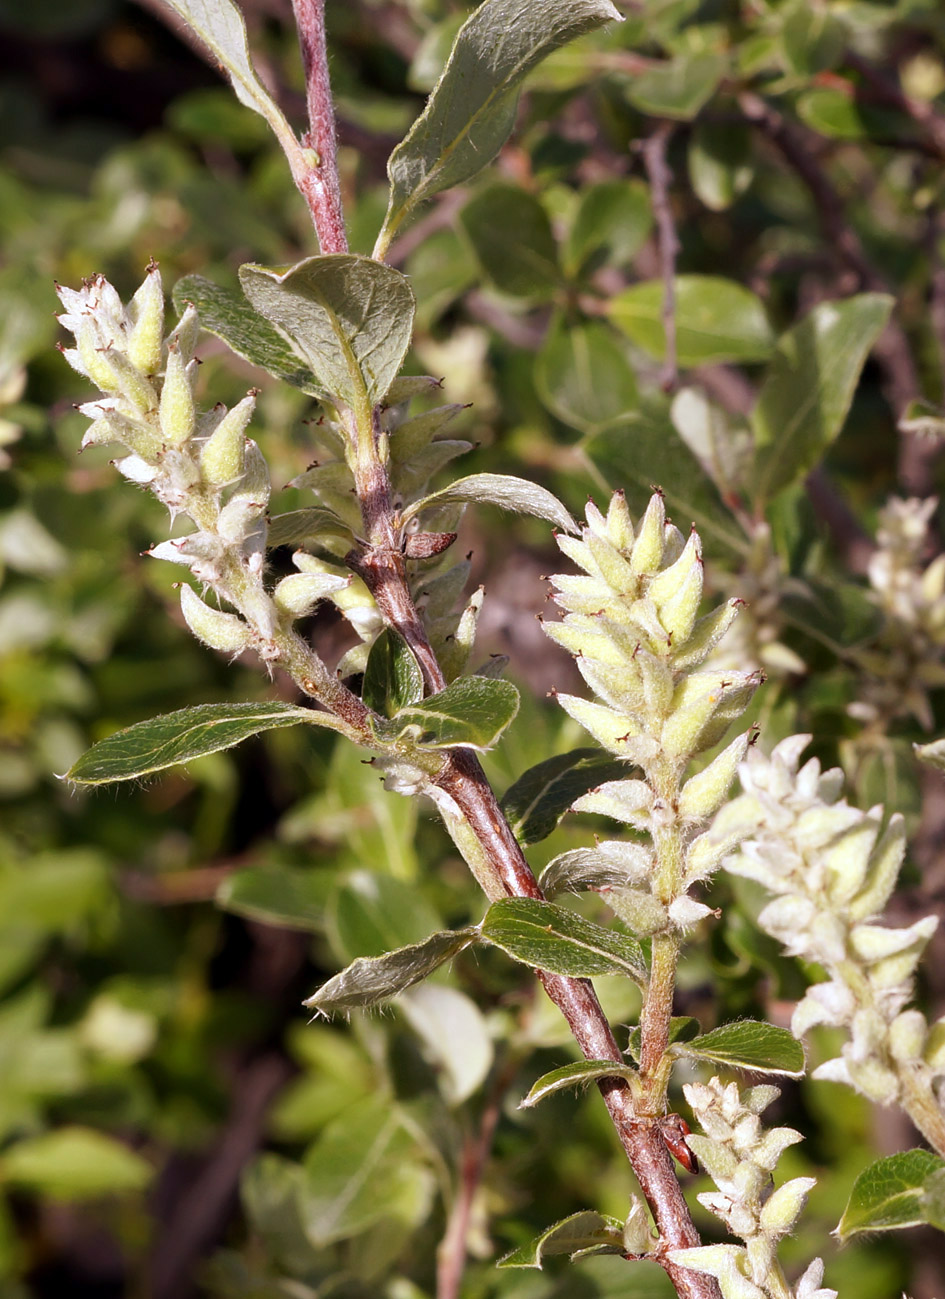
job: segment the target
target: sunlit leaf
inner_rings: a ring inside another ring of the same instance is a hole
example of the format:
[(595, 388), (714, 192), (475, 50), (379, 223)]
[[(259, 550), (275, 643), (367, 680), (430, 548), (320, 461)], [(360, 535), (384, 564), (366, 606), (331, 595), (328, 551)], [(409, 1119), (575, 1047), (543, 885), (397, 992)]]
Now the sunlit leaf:
[(467, 927), (459, 930), (438, 932), (421, 942), (377, 957), (359, 958), (320, 987), (303, 1005), (326, 1014), (345, 1013), (353, 1009), (370, 1007), (386, 1001), (420, 981), (479, 938), (477, 927)]
[(290, 338), (324, 390), (355, 411), (381, 402), (400, 370), (412, 336), (415, 302), (409, 282), (402, 273), (366, 257), (344, 253), (310, 257), (289, 268), (271, 268), (248, 263), (239, 270), (242, 287), (253, 307)]
[(635, 411), (639, 402), (636, 376), (626, 354), (626, 346), (610, 327), (599, 321), (585, 321), (575, 324), (559, 319), (549, 332), (536, 358), (535, 374), (536, 386), (544, 404), (561, 420), (585, 433), (594, 433), (617, 423)]
[(219, 286), (199, 275), (190, 275), (177, 282), (172, 299), (181, 313), (189, 302), (197, 309), (202, 328), (224, 341), (232, 351), (275, 377), (316, 397), (326, 397), (326, 390), (294, 346), (251, 306), (242, 293)]
[(763, 1073), (783, 1074), (796, 1077), (803, 1076), (805, 1065), (804, 1047), (788, 1030), (765, 1022), (749, 1021), (737, 1021), (720, 1027), (694, 1038), (674, 1044), (673, 1051), (675, 1055), (708, 1060), (716, 1063)]
[(344, 726), (332, 714), (285, 703), (275, 702), (197, 705), (135, 724), (96, 743), (72, 767), (65, 778), (76, 783), (91, 785), (138, 778), (231, 747), (256, 734), (272, 729), (303, 723), (342, 730)]
[(544, 1257), (565, 1254), (569, 1255), (594, 1253), (613, 1254), (624, 1254), (623, 1224), (619, 1219), (588, 1210), (576, 1213), (552, 1225), (532, 1240), (501, 1259), (497, 1265), (502, 1268), (534, 1268), (541, 1269)]
[[(720, 363), (726, 361), (757, 361), (766, 359), (772, 351), (774, 338), (765, 310), (758, 296), (734, 281), (719, 276), (679, 275), (674, 281), (677, 361), (683, 366)], [(649, 280), (625, 289), (609, 301), (607, 310), (610, 317), (634, 342), (658, 359), (665, 357), (665, 337), (663, 323), (664, 283), (660, 280)]]
[(418, 702), (423, 698), (423, 677), (417, 660), (402, 638), (390, 629), (386, 627), (372, 645), (365, 670), (362, 694), (364, 703), (382, 716), (391, 718), (402, 708)]
[(547, 1096), (559, 1091), (584, 1086), (603, 1078), (619, 1077), (628, 1079), (636, 1077), (636, 1070), (629, 1066), (603, 1060), (584, 1060), (550, 1071), (537, 1080), (530, 1089), (527, 1095), (520, 1103), (520, 1108), (530, 1108), (536, 1105)]
[(215, 900), (220, 909), (271, 925), (314, 932), (323, 929), (326, 897), (331, 877), (309, 869), (274, 867), (246, 867), (227, 876), (218, 887)]
[(545, 519), (566, 532), (575, 533), (579, 530), (566, 509), (553, 494), (539, 485), (511, 475), (481, 473), (459, 479), (447, 487), (411, 504), (403, 513), (404, 522), (433, 507), (462, 502), (473, 502), (496, 505), (504, 509)]
[(462, 746), (480, 750), (490, 749), (518, 712), (519, 696), (517, 689), (509, 682), (474, 676), (457, 678), (441, 692), (400, 710), (389, 724), (400, 735), (425, 748), (442, 749)]
[(0, 1179), (12, 1186), (62, 1199), (85, 1199), (143, 1190), (154, 1176), (154, 1169), (146, 1160), (112, 1137), (89, 1128), (70, 1126), (19, 1141), (6, 1149), (0, 1156)]
[(627, 774), (628, 767), (595, 748), (580, 748), (544, 760), (523, 773), (506, 792), (501, 801), (501, 807), (516, 837), (523, 846), (541, 841), (549, 835), (576, 799), (606, 780), (618, 779)]
[(537, 0), (523, 8), (518, 0), (488, 0), (477, 8), (459, 32), (445, 68), (421, 116), (389, 158), (388, 173), (391, 184), (390, 204), (375, 252), (382, 255), (405, 217), (420, 203), (443, 190), (467, 180), (488, 164), (505, 142), (513, 126), (519, 90), (526, 75), (548, 53), (580, 35), (622, 17), (608, 0)]
[[(925, 1149), (912, 1149), (875, 1161), (862, 1171), (856, 1179), (837, 1231), (842, 1242), (861, 1232), (898, 1229), (921, 1225), (932, 1221), (929, 1215), (929, 1183), (932, 1178), (940, 1179), (945, 1167), (945, 1161), (938, 1155)], [(939, 1214), (935, 1225), (943, 1227)]]
[(556, 904), (525, 898), (510, 898), (495, 902), (490, 906), (482, 926), (483, 938), (499, 947), (515, 959), (534, 968), (573, 977), (623, 973), (642, 985), (646, 980), (646, 966), (641, 946), (632, 938), (594, 923)]

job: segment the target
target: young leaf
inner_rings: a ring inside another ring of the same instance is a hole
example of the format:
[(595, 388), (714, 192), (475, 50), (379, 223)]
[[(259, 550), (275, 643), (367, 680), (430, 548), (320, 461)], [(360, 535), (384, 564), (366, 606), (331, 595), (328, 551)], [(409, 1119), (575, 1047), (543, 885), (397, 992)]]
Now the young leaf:
[(788, 1030), (764, 1022), (739, 1021), (727, 1024), (684, 1042), (677, 1042), (673, 1049), (675, 1055), (709, 1060), (716, 1063), (763, 1073), (771, 1073), (799, 1077), (804, 1074), (805, 1058), (803, 1047)]
[(138, 778), (233, 746), (251, 736), (267, 730), (303, 723), (344, 730), (344, 725), (330, 713), (279, 702), (267, 703), (222, 703), (193, 706), (130, 726), (93, 745), (66, 774), (65, 779), (81, 784), (93, 785)]
[(541, 841), (549, 835), (576, 799), (607, 780), (619, 779), (628, 773), (627, 765), (594, 748), (580, 748), (545, 760), (524, 772), (507, 790), (501, 801), (501, 807), (519, 843), (524, 846)]
[(912, 1149), (875, 1161), (862, 1171), (857, 1178), (837, 1230), (841, 1243), (861, 1232), (900, 1229), (924, 1224), (930, 1221), (927, 1184), (945, 1169), (945, 1160), (927, 1149)]
[(328, 394), (293, 345), (250, 305), (242, 293), (219, 286), (199, 275), (189, 275), (176, 283), (173, 293), (173, 302), (180, 313), (191, 302), (198, 312), (201, 327), (222, 340), (234, 353), (279, 379), (317, 398), (323, 398)]
[(479, 939), (478, 927), (467, 927), (459, 930), (438, 932), (420, 943), (401, 948), (378, 957), (359, 958), (323, 985), (302, 1004), (327, 1015), (380, 1004), (420, 981), (464, 949)]
[(411, 504), (403, 513), (404, 522), (430, 508), (461, 502), (488, 503), (517, 512), (545, 519), (568, 533), (577, 533), (579, 529), (561, 502), (550, 492), (534, 483), (509, 475), (482, 473), (462, 478), (445, 488)]
[(382, 716), (392, 718), (400, 709), (423, 700), (423, 677), (417, 660), (402, 638), (389, 628), (385, 628), (372, 645), (365, 670), (362, 692), (363, 702)]
[(564, 908), (548, 902), (523, 898), (508, 898), (493, 903), (487, 912), (482, 927), (482, 936), (517, 960), (532, 967), (571, 977), (587, 977), (606, 974), (625, 974), (642, 986), (648, 978), (642, 948), (634, 939), (591, 922)]
[(299, 148), (295, 133), (276, 104), (257, 77), (251, 61), (244, 22), (238, 7), (230, 0), (166, 0), (226, 70), (238, 100), (266, 119), (290, 158)]
[(870, 292), (839, 302), (822, 302), (779, 340), (751, 418), (757, 452), (751, 472), (753, 498), (759, 506), (808, 473), (817, 463), (843, 427), (862, 368), (872, 347), (887, 322), (894, 300), (890, 296)]
[(496, 1265), (501, 1268), (541, 1268), (545, 1256), (565, 1254), (623, 1254), (625, 1250), (623, 1242), (623, 1224), (619, 1219), (591, 1211), (581, 1211), (555, 1223), (531, 1241), (503, 1257)]
[(326, 896), (330, 883), (323, 882), (326, 873), (305, 869), (269, 866), (245, 868), (228, 875), (218, 887), (215, 899), (217, 906), (226, 911), (275, 926), (317, 932), (323, 928)]
[(146, 1160), (123, 1144), (106, 1134), (84, 1127), (71, 1126), (19, 1141), (7, 1148), (0, 1157), (0, 1178), (11, 1186), (62, 1199), (84, 1199), (142, 1190), (154, 1176), (154, 1170)]
[[(670, 1021), (668, 1040), (669, 1045), (678, 1042), (686, 1042), (697, 1036), (700, 1028), (698, 1020), (691, 1016), (673, 1016)], [(627, 1053), (639, 1063), (642, 1050), (642, 1039), (641, 1030), (639, 1025), (631, 1029), (628, 1040)]]
[(382, 257), (400, 225), (417, 204), (473, 176), (490, 162), (511, 133), (520, 86), (527, 73), (548, 53), (580, 35), (622, 17), (609, 0), (536, 0), (524, 8), (518, 0), (487, 0), (477, 8), (458, 33), (449, 60), (420, 117), (389, 158), (388, 168), (391, 190), (388, 212), (374, 252)]
[(457, 678), (445, 690), (399, 711), (390, 722), (399, 736), (409, 738), (422, 747), (435, 749), (463, 747), (485, 750), (491, 747), (518, 712), (519, 696), (517, 689), (509, 682), (474, 676)]
[(321, 384), (336, 400), (353, 409), (380, 404), (401, 367), (412, 336), (415, 302), (408, 278), (392, 268), (359, 255), (331, 254), (308, 258), (285, 270), (248, 264), (240, 269), (240, 282), (253, 307), (291, 338)]
[(527, 1095), (520, 1103), (519, 1108), (526, 1109), (536, 1105), (547, 1096), (555, 1092), (574, 1087), (580, 1087), (602, 1078), (616, 1077), (629, 1079), (636, 1077), (637, 1071), (629, 1066), (605, 1060), (583, 1060), (557, 1069), (545, 1074), (534, 1083)]
[(520, 187), (508, 184), (495, 184), (477, 193), (460, 212), (460, 221), (483, 272), (502, 293), (535, 301), (546, 301), (553, 297), (560, 278), (556, 244), (548, 214), (538, 199)]
[[(715, 276), (682, 275), (675, 278), (677, 358), (680, 365), (687, 366), (735, 361), (760, 361), (770, 355), (775, 340), (763, 306), (758, 296), (734, 281)], [(659, 360), (665, 355), (665, 340), (662, 317), (664, 288), (662, 280), (649, 280), (633, 286), (616, 295), (608, 304), (608, 313), (616, 325), (641, 347)]]
[(639, 398), (635, 374), (626, 354), (626, 346), (607, 325), (599, 321), (587, 321), (572, 325), (560, 318), (549, 332), (536, 358), (535, 381), (541, 399), (551, 412), (564, 422), (586, 433), (592, 434), (623, 420), (636, 410)]

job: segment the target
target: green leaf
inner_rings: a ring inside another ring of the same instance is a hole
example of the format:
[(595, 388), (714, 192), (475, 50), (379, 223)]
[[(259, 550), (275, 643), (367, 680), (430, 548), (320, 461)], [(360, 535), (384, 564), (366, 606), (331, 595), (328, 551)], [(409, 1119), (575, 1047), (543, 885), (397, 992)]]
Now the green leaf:
[(728, 57), (723, 53), (703, 52), (679, 56), (661, 64), (656, 64), (639, 75), (628, 79), (626, 91), (627, 98), (633, 106), (650, 115), (681, 120), (692, 120), (713, 94), (728, 69)]
[(532, 967), (571, 977), (588, 977), (607, 974), (625, 974), (642, 986), (648, 978), (642, 948), (634, 939), (586, 920), (572, 911), (548, 902), (522, 898), (508, 898), (493, 903), (487, 912), (482, 927), (482, 936), (517, 960)]
[(403, 513), (404, 522), (428, 509), (454, 503), (469, 502), (491, 504), (513, 511), (545, 519), (566, 532), (577, 533), (579, 529), (564, 506), (552, 493), (538, 485), (511, 475), (480, 473), (457, 480), (448, 487), (411, 504)]
[(347, 544), (353, 543), (354, 535), (346, 523), (333, 511), (325, 507), (308, 507), (274, 516), (269, 520), (267, 543), (270, 548), (281, 546), (298, 546), (305, 542), (325, 536), (342, 539)]
[(624, 488), (631, 509), (639, 515), (645, 510), (655, 483), (664, 491), (668, 513), (684, 526), (694, 522), (708, 550), (742, 553), (746, 550), (746, 540), (699, 461), (682, 440), (666, 416), (646, 411), (626, 426), (605, 431), (584, 443), (587, 456), (602, 475), (610, 489)]
[(336, 400), (354, 410), (381, 403), (401, 367), (412, 337), (415, 301), (408, 279), (398, 271), (361, 255), (333, 254), (310, 257), (284, 270), (248, 264), (240, 268), (241, 284), (252, 306), (288, 336), (310, 366), (319, 383)]
[(416, 1177), (421, 1176), (429, 1194), (432, 1190), (430, 1171), (418, 1166), (416, 1144), (404, 1129), (399, 1113), (385, 1096), (361, 1102), (356, 1122), (346, 1113), (328, 1125), (304, 1158), (305, 1181), (298, 1202), (307, 1239), (317, 1248), (358, 1235), (388, 1215), (396, 1216), (401, 1197), (416, 1198)]
[(624, 419), (638, 407), (638, 394), (636, 378), (626, 354), (626, 345), (621, 343), (610, 328), (601, 321), (587, 321), (571, 324), (560, 317), (546, 337), (536, 359), (535, 373), (536, 387), (543, 402), (551, 412), (564, 422), (588, 434), (596, 433)]
[(482, 270), (498, 290), (511, 296), (546, 301), (553, 297), (560, 279), (556, 242), (548, 215), (538, 199), (519, 187), (505, 183), (493, 185), (477, 193), (460, 212), (460, 221)]
[(176, 283), (173, 293), (174, 304), (181, 314), (188, 303), (192, 303), (198, 312), (201, 327), (222, 340), (236, 354), (277, 378), (315, 397), (324, 398), (326, 392), (294, 346), (251, 306), (240, 292), (221, 287), (199, 275), (190, 275)]
[(166, 0), (208, 48), (227, 72), (237, 98), (266, 119), (290, 158), (299, 148), (294, 131), (255, 73), (250, 56), (244, 22), (238, 7), (230, 0)]
[(853, 87), (847, 92), (829, 87), (817, 88), (807, 91), (798, 98), (796, 109), (799, 117), (811, 128), (828, 137), (842, 139), (861, 139), (869, 135), (869, 128), (853, 95)]
[(714, 1063), (747, 1069), (756, 1072), (782, 1074), (798, 1077), (804, 1074), (805, 1058), (803, 1047), (788, 1030), (764, 1022), (738, 1021), (723, 1026), (674, 1046), (673, 1055), (710, 1060)]
[(193, 706), (130, 726), (93, 745), (66, 774), (65, 779), (81, 784), (93, 785), (138, 778), (229, 748), (254, 735), (268, 730), (304, 723), (344, 731), (344, 725), (330, 713), (280, 702), (266, 703), (220, 703)]
[(62, 1199), (83, 1199), (143, 1190), (152, 1178), (155, 1171), (148, 1162), (121, 1143), (103, 1133), (87, 1128), (71, 1126), (20, 1141), (5, 1150), (0, 1158), (0, 1180), (16, 1187)]
[(380, 1004), (422, 980), (454, 956), (479, 939), (479, 930), (474, 926), (453, 931), (440, 931), (420, 942), (377, 957), (359, 958), (324, 984), (302, 1004), (316, 1011), (329, 1015)]
[(860, 1232), (900, 1229), (929, 1223), (929, 1191), (937, 1188), (928, 1185), (933, 1178), (938, 1181), (945, 1166), (945, 1160), (927, 1149), (913, 1149), (880, 1159), (863, 1170), (856, 1180), (836, 1232), (843, 1243)]
[[(770, 354), (775, 340), (763, 306), (756, 294), (731, 280), (716, 276), (680, 275), (674, 280), (677, 359), (681, 366), (765, 360)], [(662, 280), (650, 280), (630, 287), (610, 300), (607, 312), (616, 325), (643, 349), (658, 359), (665, 356), (665, 337), (662, 319), (664, 288)]]
[(847, 40), (847, 29), (842, 20), (824, 6), (810, 4), (808, 0), (798, 0), (792, 5), (786, 6), (782, 11), (786, 16), (781, 29), (782, 48), (788, 70), (801, 77), (809, 77), (837, 64), (843, 55)]
[(725, 211), (750, 186), (754, 173), (752, 158), (752, 138), (748, 128), (699, 123), (694, 129), (690, 137), (688, 153), (688, 170), (693, 189), (702, 202), (713, 211)]
[(563, 249), (565, 267), (570, 275), (575, 276), (585, 269), (590, 260), (592, 266), (604, 261), (620, 266), (625, 265), (635, 257), (648, 238), (653, 225), (653, 218), (648, 187), (640, 180), (625, 179), (597, 183), (584, 189)]
[(817, 464), (844, 424), (862, 368), (892, 309), (893, 297), (869, 292), (840, 302), (822, 302), (779, 340), (751, 418), (757, 451), (751, 473), (753, 496), (759, 505), (808, 473)]
[[(678, 1042), (686, 1042), (696, 1037), (700, 1027), (698, 1019), (691, 1016), (672, 1016), (670, 1022), (668, 1040), (669, 1045)], [(633, 1059), (639, 1063), (642, 1052), (642, 1036), (639, 1024), (631, 1029), (628, 1040), (627, 1052)]]
[(481, 750), (490, 748), (516, 715), (519, 705), (518, 690), (509, 682), (474, 676), (457, 678), (445, 690), (399, 711), (390, 723), (399, 735), (424, 748), (441, 749), (461, 746)]
[(503, 1268), (542, 1268), (544, 1256), (597, 1253), (604, 1254), (622, 1254), (625, 1250), (623, 1242), (623, 1224), (619, 1219), (592, 1211), (581, 1211), (557, 1222), (530, 1241), (502, 1258), (496, 1266)]
[(385, 628), (372, 645), (365, 670), (362, 692), (363, 702), (382, 716), (390, 718), (403, 708), (423, 699), (423, 676), (417, 660), (403, 639), (390, 628)]
[(616, 1077), (635, 1080), (638, 1072), (632, 1067), (605, 1060), (583, 1060), (548, 1072), (535, 1082), (524, 1099), (520, 1103), (519, 1108), (524, 1109), (533, 1107), (547, 1096), (562, 1090), (585, 1086), (599, 1079)]
[(217, 906), (223, 910), (271, 925), (313, 932), (321, 931), (324, 927), (326, 896), (330, 884), (326, 882), (325, 873), (307, 869), (274, 866), (244, 868), (226, 877), (218, 887), (215, 899)]
[(519, 0), (488, 0), (478, 7), (459, 31), (448, 61), (420, 117), (390, 157), (388, 167), (392, 195), (374, 255), (382, 256), (405, 217), (421, 202), (472, 177), (490, 162), (509, 136), (514, 123), (518, 94), (524, 77), (548, 53), (580, 35), (622, 17), (608, 0), (537, 0), (523, 8)]
[(519, 843), (524, 846), (541, 841), (549, 835), (576, 799), (607, 780), (618, 779), (627, 774), (627, 764), (618, 762), (596, 748), (580, 748), (542, 761), (526, 771), (508, 788), (501, 801), (501, 807)]

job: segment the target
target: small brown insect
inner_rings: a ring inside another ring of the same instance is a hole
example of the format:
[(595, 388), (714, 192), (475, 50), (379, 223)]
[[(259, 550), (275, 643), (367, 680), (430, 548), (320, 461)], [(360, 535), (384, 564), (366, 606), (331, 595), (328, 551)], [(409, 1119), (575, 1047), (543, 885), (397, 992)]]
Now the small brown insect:
[(694, 1174), (700, 1172), (697, 1157), (686, 1143), (685, 1137), (691, 1133), (690, 1127), (680, 1115), (671, 1113), (659, 1120), (659, 1129), (663, 1140), (670, 1152), (687, 1171)]

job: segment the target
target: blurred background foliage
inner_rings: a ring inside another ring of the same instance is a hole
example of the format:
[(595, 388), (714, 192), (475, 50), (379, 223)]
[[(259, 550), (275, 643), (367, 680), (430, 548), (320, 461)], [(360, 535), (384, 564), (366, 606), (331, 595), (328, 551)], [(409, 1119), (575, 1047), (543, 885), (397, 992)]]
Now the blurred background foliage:
[[(464, 1213), (469, 1256), (461, 1289), (468, 1296), (667, 1295), (659, 1269), (607, 1259), (539, 1272), (496, 1272), (495, 1256), (581, 1206), (624, 1216), (629, 1180), (599, 1103), (556, 1097), (526, 1114), (515, 1107), (533, 1079), (574, 1051), (548, 1005), (497, 950), (465, 954), (383, 1016), (307, 1025), (299, 1002), (343, 962), (480, 918), (483, 902), (427, 809), (385, 794), (360, 753), (310, 729), (275, 732), (137, 788), (78, 794), (56, 779), (91, 742), (130, 722), (191, 703), (288, 692), (247, 661), (231, 665), (200, 648), (181, 626), (170, 567), (140, 555), (167, 527), (159, 507), (117, 479), (104, 452), (74, 456), (84, 424), (71, 405), (88, 397), (55, 352), (54, 285), (103, 271), (126, 297), (155, 257), (168, 285), (193, 270), (231, 285), (241, 261), (290, 262), (315, 250), (309, 218), (265, 129), (164, 19), (157, 0), (0, 0), (0, 1209), (0, 1297), (295, 1299), (324, 1295), (453, 1298), (437, 1262), (438, 1244)], [(945, 13), (937, 0), (637, 0), (623, 23), (557, 53), (532, 75), (512, 144), (470, 188), (441, 197), (393, 247), (421, 302), (412, 369), (444, 376), (447, 400), (469, 402), (462, 434), (478, 445), (466, 467), (535, 475), (579, 513), (586, 495), (624, 486), (637, 507), (654, 481), (666, 486), (679, 525), (700, 521), (714, 590), (752, 600), (739, 666), (757, 660), (770, 674), (755, 711), (767, 741), (808, 729), (823, 760), (844, 764), (855, 800), (904, 810), (916, 836), (900, 914), (932, 911), (944, 896), (942, 796), (915, 768), (910, 744), (945, 729), (939, 625), (886, 610), (863, 576), (887, 496), (936, 494), (945, 342)], [(420, 109), (466, 10), (448, 0), (329, 0), (328, 14), (351, 248), (369, 252), (386, 205), (385, 158)], [(737, 465), (707, 470), (714, 445), (736, 450), (774, 341), (822, 302), (866, 291), (894, 294), (894, 328), (880, 336), (843, 426), (814, 438), (812, 457), (745, 505)], [(860, 1299), (931, 1298), (945, 1281), (939, 1238), (915, 1233), (837, 1249), (829, 1239), (856, 1173), (872, 1157), (916, 1142), (903, 1125), (839, 1087), (805, 1082), (786, 1086), (777, 1118), (807, 1133), (783, 1171), (820, 1178), (787, 1264), (825, 1255), (828, 1283)], [(509, 654), (524, 708), (489, 769), (500, 792), (528, 765), (585, 741), (543, 696), (573, 674), (536, 625), (554, 552), (543, 525), (470, 516), (462, 538), (488, 594), (481, 651)], [(804, 975), (750, 924), (760, 899), (739, 880), (716, 886), (722, 919), (690, 953), (681, 975), (680, 1008), (710, 1024), (744, 1014), (784, 1022)], [(205, 400), (235, 402), (252, 382), (262, 386), (256, 429), (278, 484), (306, 467), (310, 404), (205, 342)], [(303, 84), (287, 0), (243, 0), (260, 71), (299, 123)], [(664, 349), (661, 310), (667, 220), (677, 235), (677, 373)], [(572, 817), (532, 853), (536, 865), (588, 836)], [(634, 1021), (635, 991), (601, 987), (614, 1023)], [(344, 648), (338, 623), (320, 614), (311, 632), (329, 659)], [(657, 136), (671, 179), (664, 197), (646, 151)], [(938, 1014), (945, 981), (933, 955), (924, 995)], [(927, 429), (925, 443), (895, 431), (904, 413)], [(914, 563), (927, 564), (938, 543), (919, 538)]]

